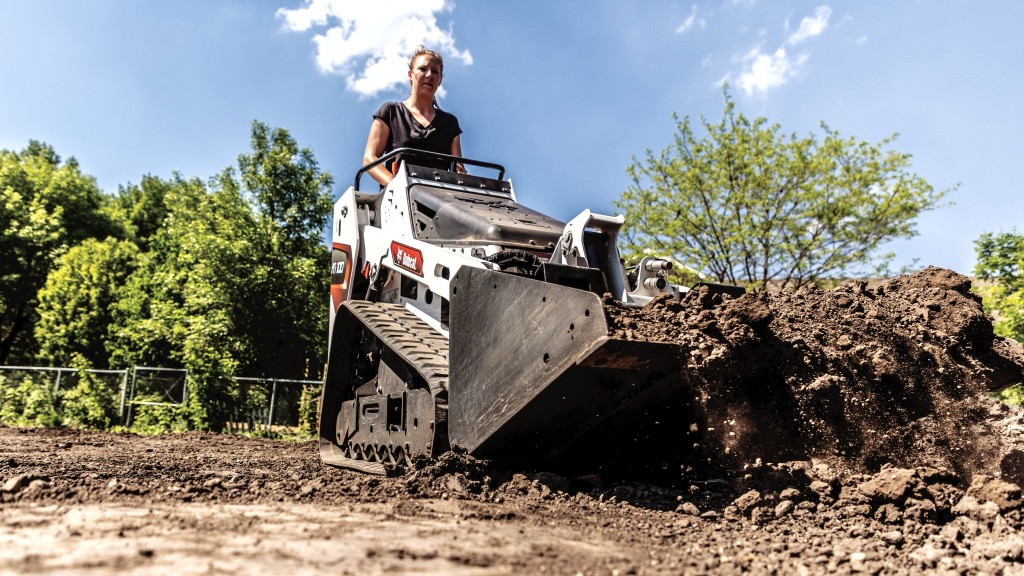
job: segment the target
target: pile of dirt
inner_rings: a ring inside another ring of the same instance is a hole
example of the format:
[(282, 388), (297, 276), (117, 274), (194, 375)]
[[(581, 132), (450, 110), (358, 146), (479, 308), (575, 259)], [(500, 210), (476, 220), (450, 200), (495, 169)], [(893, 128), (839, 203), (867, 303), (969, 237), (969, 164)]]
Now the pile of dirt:
[(748, 294), (734, 298), (702, 289), (686, 293), (678, 300), (664, 296), (637, 310), (606, 301), (605, 312), (613, 337), (676, 344), (681, 358), (680, 379), (693, 393), (686, 401), (692, 411), (681, 433), (695, 450), (691, 458), (695, 469), (734, 472), (759, 463), (816, 460), (856, 473), (879, 472), (883, 466), (945, 470), (968, 481), (975, 474), (996, 475), (1018, 483), (1024, 480), (1024, 447), (1017, 432), (1023, 424), (1019, 413), (992, 399), (985, 393), (1024, 381), (1024, 351), (1017, 342), (997, 337), (967, 276), (931, 266), (920, 273), (898, 277), (871, 287), (864, 281), (851, 282), (826, 292), (811, 285), (792, 292)]

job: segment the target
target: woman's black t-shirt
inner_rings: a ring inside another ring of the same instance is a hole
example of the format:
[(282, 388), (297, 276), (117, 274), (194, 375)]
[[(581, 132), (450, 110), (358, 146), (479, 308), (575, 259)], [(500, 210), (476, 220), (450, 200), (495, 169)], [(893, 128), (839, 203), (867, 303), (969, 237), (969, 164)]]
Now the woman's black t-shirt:
[[(422, 126), (415, 118), (410, 110), (402, 102), (386, 102), (372, 117), (382, 121), (390, 128), (390, 139), (385, 149), (384, 154), (396, 149), (405, 147), (451, 155), (453, 139), (462, 133), (458, 120), (454, 115), (439, 109), (435, 109), (435, 116), (432, 122), (426, 126)], [(409, 160), (415, 164), (427, 164), (433, 167), (447, 167), (447, 162), (428, 162)]]

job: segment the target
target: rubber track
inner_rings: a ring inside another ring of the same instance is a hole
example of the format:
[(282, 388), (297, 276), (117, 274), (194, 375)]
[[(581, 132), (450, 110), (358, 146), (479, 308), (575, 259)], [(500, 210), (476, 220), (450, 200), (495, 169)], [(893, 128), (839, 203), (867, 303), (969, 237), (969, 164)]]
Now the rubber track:
[(416, 370), (426, 382), (433, 396), (446, 391), (448, 387), (449, 353), (449, 341), (420, 318), (400, 304), (380, 303), (356, 300), (350, 300), (343, 303), (359, 321), (412, 368)]

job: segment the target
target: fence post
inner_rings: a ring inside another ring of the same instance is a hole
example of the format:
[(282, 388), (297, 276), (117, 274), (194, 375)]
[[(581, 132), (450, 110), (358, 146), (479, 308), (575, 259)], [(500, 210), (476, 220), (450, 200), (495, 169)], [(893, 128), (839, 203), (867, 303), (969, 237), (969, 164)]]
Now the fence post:
[(276, 393), (276, 387), (277, 379), (271, 379), (272, 388), (269, 408), (267, 420), (267, 426), (268, 432), (272, 425), (273, 415)]
[(119, 412), (119, 416), (122, 425), (125, 425), (125, 407), (127, 390), (128, 370), (124, 368), (123, 372), (124, 372), (121, 384), (121, 388)]
[(60, 385), (62, 371), (59, 367), (56, 371), (57, 373), (55, 381), (54, 390), (54, 400), (59, 393)]
[(134, 399), (136, 389), (137, 369), (138, 369), (137, 365), (133, 365), (132, 374), (131, 390), (128, 398), (126, 416), (125, 414), (124, 426), (129, 427), (131, 424), (131, 420), (133, 415)]

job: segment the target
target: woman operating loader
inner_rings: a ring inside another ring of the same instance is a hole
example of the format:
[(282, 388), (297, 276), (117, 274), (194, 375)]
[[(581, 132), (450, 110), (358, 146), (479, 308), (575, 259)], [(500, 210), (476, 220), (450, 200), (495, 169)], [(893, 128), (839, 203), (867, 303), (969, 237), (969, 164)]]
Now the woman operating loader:
[[(441, 83), (443, 74), (443, 61), (441, 55), (420, 46), (410, 60), (408, 74), (411, 89), (409, 97), (401, 102), (388, 102), (382, 105), (374, 115), (363, 159), (364, 166), (376, 161), (385, 154), (398, 148), (410, 148), (462, 157), (460, 138), (462, 132), (457, 117), (440, 109), (437, 104), (435, 95)], [(394, 176), (388, 166), (378, 165), (369, 171), (373, 178), (384, 187)], [(464, 167), (460, 164), (455, 167), (460, 172), (464, 172)], [(418, 163), (430, 165), (430, 161), (422, 161)], [(433, 167), (448, 168), (447, 164)]]

